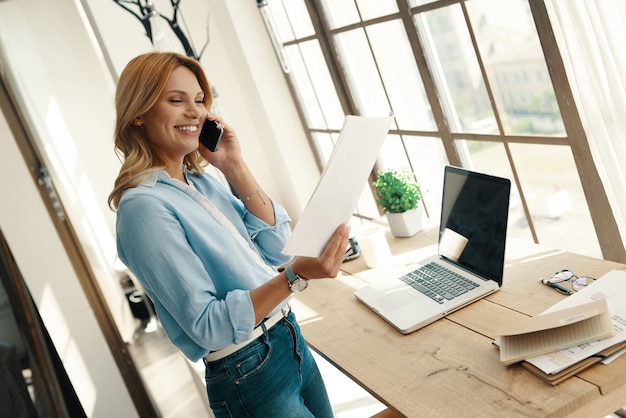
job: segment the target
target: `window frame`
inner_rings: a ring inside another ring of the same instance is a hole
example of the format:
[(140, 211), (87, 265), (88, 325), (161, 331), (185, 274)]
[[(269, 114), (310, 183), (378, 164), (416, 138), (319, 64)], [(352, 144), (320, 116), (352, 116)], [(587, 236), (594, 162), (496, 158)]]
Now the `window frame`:
[[(332, 29), (325, 17), (322, 0), (304, 0), (316, 34), (283, 42), (284, 47), (295, 45), (302, 42), (314, 40), (318, 41), (344, 114), (362, 114), (350, 92), (350, 85), (343, 72), (337, 46), (334, 41), (334, 35), (346, 31), (400, 18), (405, 30), (420, 74), (436, 125), (435, 131), (409, 131), (392, 128), (390, 134), (440, 138), (449, 164), (463, 166), (463, 157), (455, 145), (458, 140), (471, 140), (499, 143), (503, 145), (512, 173), (512, 179), (519, 192), (522, 206), (534, 243), (540, 243), (534, 222), (527, 203), (526, 190), (522, 183), (510, 148), (511, 144), (555, 145), (568, 147), (571, 151), (603, 257), (612, 261), (626, 262), (626, 253), (607, 195), (600, 179), (574, 99), (551, 25), (544, 0), (527, 0), (533, 18), (565, 129), (565, 136), (530, 136), (505, 134), (499, 111), (495, 108), (496, 102), (480, 53), (466, 6), (466, 0), (438, 0), (422, 5), (410, 7), (407, 0), (396, 0), (398, 7), (397, 13)], [(414, 14), (430, 11), (457, 4), (461, 6), (466, 23), (470, 29), (470, 36), (498, 128), (498, 134), (456, 133), (451, 130), (438, 91), (433, 73), (427, 60), (427, 52), (415, 27), (413, 19)], [(290, 75), (285, 74), (313, 151), (318, 149), (312, 133), (321, 132), (336, 135), (338, 130), (313, 129), (307, 126), (306, 119), (297, 97), (297, 89)], [(370, 188), (379, 167), (375, 166), (370, 175)], [(323, 169), (323, 160), (317, 153), (315, 156), (319, 169)]]

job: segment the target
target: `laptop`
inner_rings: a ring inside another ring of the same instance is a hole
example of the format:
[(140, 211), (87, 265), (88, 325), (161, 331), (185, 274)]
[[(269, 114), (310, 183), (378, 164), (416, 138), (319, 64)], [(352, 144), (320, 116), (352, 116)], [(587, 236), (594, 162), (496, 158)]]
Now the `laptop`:
[(433, 322), (498, 290), (502, 286), (510, 192), (510, 180), (446, 165), (444, 175), (438, 247), (438, 253), (420, 261), (401, 276), (381, 278), (355, 291), (356, 298), (374, 311), (401, 333), (408, 334)]

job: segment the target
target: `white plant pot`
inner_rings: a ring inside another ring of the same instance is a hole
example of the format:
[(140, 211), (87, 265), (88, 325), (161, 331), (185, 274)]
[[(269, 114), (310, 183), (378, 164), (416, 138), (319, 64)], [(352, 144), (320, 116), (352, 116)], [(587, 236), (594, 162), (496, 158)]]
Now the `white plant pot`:
[(386, 213), (391, 233), (396, 237), (410, 237), (422, 230), (422, 214), (421, 207), (401, 213)]

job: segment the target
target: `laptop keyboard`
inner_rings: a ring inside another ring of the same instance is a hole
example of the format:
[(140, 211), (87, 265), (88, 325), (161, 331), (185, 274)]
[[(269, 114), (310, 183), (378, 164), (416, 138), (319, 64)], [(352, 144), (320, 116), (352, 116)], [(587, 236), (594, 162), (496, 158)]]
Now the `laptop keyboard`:
[(478, 286), (478, 284), (438, 264), (432, 262), (408, 273), (400, 278), (403, 281), (435, 301), (441, 304), (446, 300), (450, 300)]

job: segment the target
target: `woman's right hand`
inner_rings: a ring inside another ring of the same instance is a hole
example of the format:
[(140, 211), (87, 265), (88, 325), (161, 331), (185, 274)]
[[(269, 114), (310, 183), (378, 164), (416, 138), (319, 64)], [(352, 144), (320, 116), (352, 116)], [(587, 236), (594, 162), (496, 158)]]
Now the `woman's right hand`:
[(344, 257), (348, 242), (350, 231), (349, 225), (343, 224), (337, 228), (320, 256), (316, 258), (299, 256), (294, 258), (291, 264), (292, 269), (294, 273), (305, 279), (332, 278), (337, 276)]
[[(315, 279), (336, 277), (339, 271), (348, 243), (350, 227), (345, 224), (338, 227), (319, 257), (307, 257), (299, 256), (294, 258), (290, 264), (293, 272), (304, 279)], [(291, 291), (285, 280), (285, 275), (281, 273), (274, 278), (263, 285), (251, 291), (250, 294), (255, 313), (255, 324), (260, 321), (282, 301), (289, 295)]]

